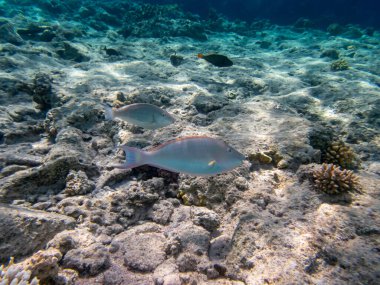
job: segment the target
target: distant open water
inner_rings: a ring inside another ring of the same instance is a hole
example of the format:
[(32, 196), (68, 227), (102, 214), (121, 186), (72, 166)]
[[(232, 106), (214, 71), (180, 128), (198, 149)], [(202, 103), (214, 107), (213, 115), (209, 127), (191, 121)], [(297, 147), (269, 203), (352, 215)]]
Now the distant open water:
[(258, 18), (270, 20), (277, 24), (292, 24), (298, 19), (302, 17), (307, 18), (315, 22), (316, 26), (323, 27), (334, 22), (342, 24), (357, 24), (365, 26), (371, 26), (375, 28), (380, 28), (380, 0), (279, 0), (184, 0), (180, 1), (170, 0), (145, 0), (141, 2), (156, 3), (173, 3), (181, 5), (184, 9), (205, 17), (210, 15), (210, 10), (214, 10), (225, 15), (233, 19), (240, 19), (250, 22)]

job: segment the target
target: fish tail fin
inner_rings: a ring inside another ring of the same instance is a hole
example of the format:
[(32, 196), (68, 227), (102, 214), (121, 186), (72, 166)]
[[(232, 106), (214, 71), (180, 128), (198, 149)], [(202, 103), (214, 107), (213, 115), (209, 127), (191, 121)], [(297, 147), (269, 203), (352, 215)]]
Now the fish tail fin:
[(109, 105), (104, 104), (105, 118), (107, 121), (115, 119), (114, 118), (114, 112), (112, 108), (113, 107), (107, 106)]
[(120, 146), (124, 151), (125, 152), (126, 160), (124, 164), (123, 163), (121, 168), (128, 169), (137, 167), (146, 164), (146, 156), (145, 152), (137, 148), (125, 146)]
[(199, 58), (203, 58), (203, 54), (202, 53), (198, 53), (197, 57)]

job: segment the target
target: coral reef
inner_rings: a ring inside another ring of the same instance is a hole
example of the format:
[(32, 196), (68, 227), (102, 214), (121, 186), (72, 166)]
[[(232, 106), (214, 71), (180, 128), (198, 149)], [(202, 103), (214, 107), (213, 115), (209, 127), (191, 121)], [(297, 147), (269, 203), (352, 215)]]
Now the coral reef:
[[(44, 284), (57, 284), (58, 278), (62, 279), (62, 277), (58, 277), (66, 272), (60, 272), (58, 263), (62, 258), (62, 254), (56, 249), (50, 248), (52, 249), (43, 250), (39, 251), (25, 260), (19, 263), (14, 263), (14, 259), (12, 257), (9, 263), (5, 268), (3, 264), (0, 268), (0, 284), (8, 285), (19, 284), (33, 285)], [(74, 284), (73, 282), (75, 278), (72, 276), (71, 280), (66, 278), (66, 285)]]
[(345, 30), (345, 28), (341, 25), (337, 23), (332, 23), (334, 24), (330, 24), (327, 28), (327, 30), (330, 34), (335, 36), (338, 35), (342, 34)]
[(326, 150), (323, 154), (322, 159), (324, 162), (334, 164), (339, 166), (343, 168), (344, 169), (352, 169), (357, 167), (358, 166), (358, 162), (357, 157), (354, 152), (352, 148), (346, 145), (343, 141), (339, 140), (338, 141), (334, 141), (328, 146)]
[(7, 42), (12, 44), (19, 45), (23, 44), (24, 42), (20, 35), (19, 35), (15, 29), (13, 24), (10, 22), (2, 18), (0, 18), (0, 35), (1, 40), (0, 40), (2, 43)]
[(32, 92), (33, 90), (33, 101), (37, 103), (40, 109), (44, 110), (49, 109), (52, 107), (55, 102), (53, 102), (53, 96), (51, 84), (52, 79), (48, 74), (42, 73), (37, 73), (34, 78), (33, 83)]
[(339, 52), (335, 49), (326, 49), (328, 50), (324, 50), (321, 54), (321, 57), (327, 57), (331, 59), (335, 59), (335, 60), (339, 58)]
[(331, 63), (330, 68), (333, 71), (342, 71), (347, 70), (349, 69), (349, 65), (347, 61), (345, 59), (341, 59), (336, 61), (335, 61)]
[(338, 194), (359, 189), (358, 178), (351, 170), (345, 170), (347, 169), (342, 170), (337, 166), (333, 164), (327, 164), (323, 163), (321, 167), (314, 172), (315, 186), (319, 190), (329, 194)]
[(59, 56), (63, 59), (67, 60), (71, 60), (75, 62), (80, 62), (89, 61), (90, 59), (89, 57), (85, 55), (77, 48), (71, 44), (67, 42), (63, 42), (62, 47), (58, 49), (56, 51)]
[(91, 181), (88, 178), (85, 172), (80, 170), (81, 171), (75, 171), (71, 170), (67, 176), (66, 181), (66, 186), (64, 190), (63, 189), (63, 193), (68, 195), (69, 196), (82, 195), (86, 194), (90, 192), (95, 188), (95, 184)]
[(67, 216), (30, 209), (26, 209), (22, 207), (0, 204), (0, 227), (8, 230), (0, 232), (0, 240), (6, 240), (8, 243), (0, 243), (0, 262), (5, 262), (10, 256), (14, 256), (17, 259), (24, 257), (45, 246), (48, 241), (58, 233), (65, 230), (74, 228), (75, 224), (75, 220)]
[[(153, 3), (170, 1), (93, 1), (9, 0), (0, 3), (0, 100), (0, 263), (6, 263), (12, 255), (15, 261), (1, 268), (1, 278), (10, 273), (28, 283), (53, 284), (163, 284), (332, 284), (375, 284), (379, 278), (378, 242), (380, 233), (378, 226), (380, 157), (379, 145), (380, 75), (379, 53), (380, 37), (378, 30), (349, 24), (331, 26), (324, 32), (320, 20), (300, 18), (296, 24), (288, 26), (276, 25), (268, 20), (232, 21), (212, 9), (206, 17), (186, 12), (178, 5), (158, 5)], [(196, 177), (146, 166), (129, 169), (114, 167), (127, 159), (117, 147), (122, 144), (147, 150), (177, 137), (196, 136), (218, 137), (246, 156), (242, 165), (226, 173), (210, 177)], [(104, 103), (119, 107), (134, 103), (149, 103), (165, 109), (177, 119), (172, 125), (152, 131), (137, 127), (121, 120), (104, 121)], [(235, 63), (232, 67), (220, 69), (197, 59), (197, 53), (216, 53), (227, 56)], [(244, 5), (277, 1), (212, 1), (216, 5), (231, 3), (244, 12)], [(343, 60), (350, 61), (347, 72), (334, 72), (347, 67)], [(354, 173), (347, 170), (356, 168), (360, 157), (361, 168)], [(336, 195), (317, 195), (316, 191), (340, 194)], [(187, 5), (195, 1), (181, 1)]]
[(16, 285), (20, 284), (31, 285), (40, 285), (39, 281), (37, 277), (32, 278), (31, 273), (31, 271), (26, 269), (19, 265), (14, 264), (14, 258), (12, 257), (9, 262), (7, 266), (1, 265), (0, 268), (0, 284), (5, 285)]

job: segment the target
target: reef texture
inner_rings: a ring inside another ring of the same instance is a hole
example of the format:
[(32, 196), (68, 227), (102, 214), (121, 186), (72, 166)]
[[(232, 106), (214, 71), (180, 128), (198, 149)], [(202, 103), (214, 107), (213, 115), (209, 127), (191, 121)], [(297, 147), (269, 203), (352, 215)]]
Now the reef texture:
[(337, 194), (355, 190), (359, 190), (358, 177), (350, 170), (341, 170), (340, 167), (333, 164), (327, 164), (323, 163), (320, 169), (316, 170), (314, 174), (315, 184), (316, 188), (321, 191), (325, 192), (329, 194)]
[[(379, 181), (380, 169), (380, 32), (364, 27), (331, 23), (327, 30), (314, 29), (311, 20), (301, 18), (292, 26), (278, 26), (262, 19), (253, 22), (229, 21), (215, 12), (205, 19), (183, 11), (176, 5), (155, 5), (131, 1), (21, 1), (0, 1), (0, 264), (0, 284), (156, 284), (164, 285), (199, 284), (377, 284), (379, 279), (380, 203)], [(176, 137), (203, 135), (220, 138), (248, 157), (241, 166), (229, 172), (211, 177), (196, 177), (174, 173), (147, 166), (126, 170), (111, 166), (126, 160), (119, 144), (148, 149)], [(146, 130), (120, 120), (105, 121), (103, 103), (120, 107), (132, 103), (150, 103), (165, 109), (176, 118), (175, 123), (155, 131)], [(216, 52), (229, 57), (235, 63), (229, 68), (219, 68), (197, 57), (198, 53)]]

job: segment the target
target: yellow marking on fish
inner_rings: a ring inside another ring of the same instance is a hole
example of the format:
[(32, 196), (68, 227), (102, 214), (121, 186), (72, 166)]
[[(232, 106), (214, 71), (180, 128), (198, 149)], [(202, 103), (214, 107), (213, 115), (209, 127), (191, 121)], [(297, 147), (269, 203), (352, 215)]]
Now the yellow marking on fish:
[(216, 164), (216, 161), (214, 160), (211, 161), (207, 164), (212, 167), (213, 166)]

